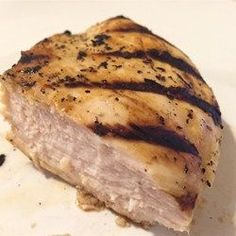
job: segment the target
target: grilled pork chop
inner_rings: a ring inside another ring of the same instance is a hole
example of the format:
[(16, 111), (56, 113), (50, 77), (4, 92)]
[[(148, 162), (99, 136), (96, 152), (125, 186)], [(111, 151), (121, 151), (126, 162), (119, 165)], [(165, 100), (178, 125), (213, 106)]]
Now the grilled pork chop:
[(27, 51), (23, 52), (19, 62), (1, 76), (1, 80), (4, 90), (5, 116), (11, 125), (14, 144), (32, 160), (35, 166), (49, 171), (59, 176), (73, 185), (81, 187), (106, 204), (106, 206), (138, 223), (145, 224), (159, 223), (179, 231), (189, 230), (195, 204), (204, 184), (212, 185), (218, 160), (221, 135), (221, 114), (217, 102), (213, 93), (189, 58), (181, 51), (167, 41), (122, 15), (107, 20), (92, 27), (82, 34), (72, 34), (68, 31), (46, 38)]

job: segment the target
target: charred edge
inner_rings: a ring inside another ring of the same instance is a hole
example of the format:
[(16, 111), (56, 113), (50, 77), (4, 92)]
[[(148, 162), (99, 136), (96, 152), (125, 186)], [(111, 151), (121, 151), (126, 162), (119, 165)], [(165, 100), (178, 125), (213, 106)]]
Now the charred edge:
[(97, 121), (96, 120), (93, 126), (90, 126), (90, 127), (93, 131), (95, 133), (100, 136), (104, 136), (108, 134), (110, 131), (111, 130), (107, 127), (106, 127), (101, 123)]
[(118, 16), (113, 17), (107, 20), (123, 19), (129, 20), (130, 19), (122, 15), (118, 15)]
[(21, 52), (21, 57), (19, 61), (19, 63), (25, 64), (30, 63), (33, 61), (37, 60), (48, 59), (48, 56), (46, 55), (36, 54), (24, 52)]
[(195, 106), (199, 108), (211, 116), (213, 120), (216, 125), (222, 125), (221, 117), (221, 113), (218, 107), (212, 105), (198, 97), (195, 96), (189, 93), (189, 91), (187, 88), (177, 87), (166, 87), (152, 80), (148, 79), (144, 79), (144, 82), (138, 82), (140, 83), (132, 82), (119, 82), (109, 83), (105, 80), (103, 83), (99, 82), (90, 82), (87, 80), (76, 80), (75, 78), (71, 78), (71, 80), (68, 80), (64, 85), (71, 88), (80, 87), (96, 87), (106, 89), (128, 90), (146, 92), (155, 93), (160, 94), (166, 96), (171, 99), (176, 99), (184, 101)]
[(160, 61), (168, 64), (182, 71), (190, 74), (194, 76), (198, 79), (204, 82), (205, 82), (199, 72), (198, 72), (188, 63), (184, 60), (180, 58), (173, 57), (169, 52), (165, 51), (161, 51), (156, 49), (149, 49), (146, 51), (139, 50), (134, 52), (122, 51), (116, 51), (103, 53), (103, 55), (119, 57), (122, 57), (126, 59), (137, 58), (146, 58), (147, 56), (155, 60), (159, 60)]
[(69, 36), (73, 35), (72, 34), (71, 31), (67, 30), (66, 30), (62, 33)]
[(196, 201), (198, 195), (196, 193), (192, 193), (188, 192), (188, 193), (179, 197), (175, 197), (180, 206), (181, 210), (184, 211), (190, 210), (194, 209)]
[(198, 151), (196, 147), (186, 139), (173, 131), (167, 129), (161, 126), (142, 126), (130, 123), (128, 127), (126, 127), (121, 125), (109, 126), (101, 124), (97, 121), (92, 125), (88, 126), (92, 131), (100, 136), (107, 136), (105, 135), (115, 136), (130, 140), (141, 140), (146, 142), (160, 145), (169, 148), (178, 152), (182, 152), (192, 154), (190, 155), (198, 156)]

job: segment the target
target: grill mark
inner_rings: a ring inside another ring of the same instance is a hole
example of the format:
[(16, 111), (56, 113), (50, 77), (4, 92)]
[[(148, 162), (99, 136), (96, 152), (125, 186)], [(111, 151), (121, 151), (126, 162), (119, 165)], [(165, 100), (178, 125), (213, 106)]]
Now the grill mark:
[(135, 58), (144, 59), (146, 58), (146, 56), (145, 52), (141, 50), (138, 50), (133, 52), (125, 51), (119, 51), (107, 52), (99, 54), (101, 55), (105, 55), (110, 56), (121, 57), (127, 59)]
[[(124, 27), (124, 28), (121, 27), (114, 30), (110, 31), (109, 30), (105, 32), (117, 33), (115, 32), (130, 33), (140, 33), (149, 35), (153, 36), (158, 39), (165, 42), (167, 44), (177, 49), (177, 47), (165, 39), (160, 36), (155, 34), (150, 30), (146, 27), (136, 24), (133, 25), (128, 27), (129, 28)], [(187, 58), (188, 56), (186, 55), (181, 51)]]
[(204, 82), (205, 82), (200, 74), (196, 69), (183, 59), (172, 56), (169, 52), (165, 51), (161, 51), (153, 48), (154, 49), (149, 49), (146, 51), (138, 50), (133, 52), (125, 51), (117, 51), (101, 53), (101, 55), (120, 57), (127, 59), (135, 58), (139, 58), (145, 59), (147, 56), (155, 60), (159, 60), (160, 61), (168, 64), (175, 68), (176, 68), (182, 71), (190, 74), (194, 76), (198, 79)]
[(76, 80), (74, 77), (69, 80), (67, 79), (64, 83), (65, 86), (69, 88), (84, 87), (94, 87), (106, 89), (117, 90), (127, 90), (144, 92), (160, 94), (166, 96), (171, 99), (175, 99), (184, 101), (199, 108), (211, 116), (213, 120), (216, 125), (222, 125), (221, 117), (221, 113), (218, 107), (214, 106), (198, 97), (191, 94), (187, 88), (177, 87), (166, 87), (160, 84), (153, 80), (149, 79), (144, 79), (144, 82), (124, 82), (116, 81), (118, 82), (108, 83), (107, 81), (99, 82), (91, 82), (86, 79), (82, 79)]
[(129, 140), (145, 141), (146, 142), (163, 146), (169, 148), (178, 152), (182, 152), (192, 154), (190, 155), (198, 156), (198, 151), (196, 147), (186, 139), (182, 136), (179, 135), (173, 131), (165, 128), (161, 126), (142, 126), (132, 123), (128, 125), (128, 127), (118, 124), (113, 126), (105, 125), (95, 120), (95, 123), (88, 126), (92, 131), (100, 136), (107, 136), (107, 135), (111, 136), (118, 137)]
[(29, 53), (25, 52), (21, 52), (21, 57), (18, 63), (26, 64), (36, 60), (48, 59), (49, 57), (47, 55), (37, 54)]
[(118, 32), (131, 32), (144, 33), (154, 35), (149, 29), (143, 26), (134, 24), (133, 25), (129, 25), (125, 27), (115, 28), (117, 29), (111, 30), (106, 31), (109, 32), (113, 32), (111, 33), (115, 32), (113, 33)]
[(150, 35), (164, 42), (174, 48), (180, 51), (185, 57), (189, 58), (183, 51), (179, 49), (174, 45), (167, 40), (162, 37), (158, 35), (157, 35), (147, 28), (147, 27), (137, 24), (130, 19), (123, 16), (116, 16), (118, 17), (110, 18), (110, 20), (121, 19), (129, 20), (132, 24), (124, 27), (117, 28), (113, 30), (108, 30), (105, 32), (113, 32), (132, 33), (140, 33)]
[(202, 81), (204, 81), (202, 77), (199, 72), (195, 71), (197, 70), (187, 62), (184, 60), (180, 58), (177, 58), (171, 55), (169, 52), (165, 51), (160, 51), (156, 49), (150, 49), (147, 51), (148, 57), (149, 55), (152, 59), (156, 59), (166, 63), (180, 70), (188, 73), (193, 75), (197, 78)]
[[(176, 46), (170, 43), (170, 42), (163, 38), (155, 34), (150, 30), (148, 28), (135, 23), (131, 19), (126, 17), (122, 15), (118, 15), (118, 16), (108, 19), (111, 20), (121, 20), (119, 19), (125, 20), (129, 20), (132, 24), (133, 25), (128, 25), (128, 27), (123, 27), (117, 28), (113, 30), (109, 30), (105, 32), (132, 32), (143, 33), (151, 35), (163, 41), (173, 47), (176, 48)], [(184, 54), (187, 58), (188, 56)]]

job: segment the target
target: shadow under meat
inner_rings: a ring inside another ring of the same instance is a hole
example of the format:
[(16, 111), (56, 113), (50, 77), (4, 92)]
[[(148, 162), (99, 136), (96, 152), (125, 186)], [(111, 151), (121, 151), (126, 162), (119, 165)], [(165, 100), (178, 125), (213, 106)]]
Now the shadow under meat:
[(207, 236), (211, 235), (218, 236), (236, 236), (236, 222), (232, 222), (234, 217), (236, 209), (236, 137), (233, 135), (236, 135), (236, 126), (233, 134), (230, 126), (224, 121), (223, 138), (221, 149), (221, 155), (219, 163), (217, 170), (215, 183), (212, 188), (208, 189), (206, 188), (202, 196), (202, 201), (199, 205), (195, 212), (193, 223), (191, 229), (190, 234), (184, 233), (174, 232), (173, 230), (169, 230), (161, 226), (157, 226), (151, 229), (151, 232), (156, 236)]

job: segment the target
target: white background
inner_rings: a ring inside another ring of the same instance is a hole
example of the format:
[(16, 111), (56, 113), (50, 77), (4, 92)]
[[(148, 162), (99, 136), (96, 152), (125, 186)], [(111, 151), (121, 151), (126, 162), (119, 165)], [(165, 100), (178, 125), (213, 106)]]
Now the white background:
[[(225, 126), (221, 160), (217, 174), (215, 187), (205, 193), (204, 200), (201, 207), (197, 210), (191, 236), (231, 236), (236, 235), (235, 217), (236, 193), (236, 58), (236, 1), (119, 1), (41, 2), (0, 2), (0, 73), (7, 69), (19, 59), (20, 51), (28, 49), (38, 41), (55, 33), (63, 32), (67, 28), (74, 33), (83, 31), (92, 24), (110, 17), (123, 14), (146, 26), (156, 33), (170, 41), (188, 54), (198, 67), (204, 78), (213, 89), (219, 102), (223, 116)], [(7, 161), (0, 169), (0, 235), (53, 235), (57, 234), (86, 235), (152, 235), (165, 236), (182, 235), (157, 226), (148, 231), (133, 227), (126, 229), (122, 229), (116, 226), (114, 222), (115, 216), (108, 211), (97, 213), (84, 213), (77, 208), (75, 202), (75, 191), (67, 185), (52, 178), (48, 178), (35, 170), (24, 156), (19, 151), (13, 151), (11, 146), (3, 140), (3, 136), (7, 126), (0, 120), (0, 152), (7, 152)]]

